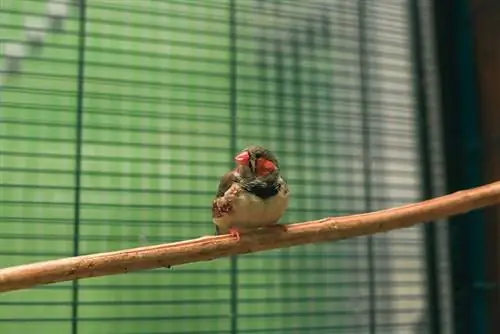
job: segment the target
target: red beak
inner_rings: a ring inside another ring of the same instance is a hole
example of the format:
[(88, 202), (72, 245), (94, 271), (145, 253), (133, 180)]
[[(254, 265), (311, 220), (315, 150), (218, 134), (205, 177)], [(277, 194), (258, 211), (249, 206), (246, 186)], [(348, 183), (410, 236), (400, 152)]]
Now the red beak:
[(248, 152), (246, 151), (243, 152), (237, 155), (234, 159), (238, 164), (243, 165), (248, 165), (250, 157)]

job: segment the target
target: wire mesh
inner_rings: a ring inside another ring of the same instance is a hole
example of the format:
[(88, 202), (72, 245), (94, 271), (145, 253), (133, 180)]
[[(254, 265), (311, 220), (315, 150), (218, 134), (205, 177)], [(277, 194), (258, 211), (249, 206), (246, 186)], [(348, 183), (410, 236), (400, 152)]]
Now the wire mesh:
[[(6, 266), (61, 257), (185, 239), (213, 233), (209, 209), (219, 178), (231, 165), (231, 158), (236, 150), (257, 142), (277, 152), (293, 196), (284, 223), (379, 209), (421, 199), (407, 5), (405, 0), (366, 1), (265, 1), (205, 0), (81, 1), (2, 0), (0, 28), (4, 71), (0, 110), (1, 183), (0, 194), (0, 264)], [(378, 236), (255, 254), (228, 260), (53, 285), (4, 295), (0, 301), (0, 332), (151, 334), (168, 333), (425, 333), (425, 284), (422, 230), (414, 228)], [(13, 43), (25, 51), (27, 31), (44, 31), (42, 50), (35, 54), (20, 52), (20, 75), (8, 75)], [(49, 3), (63, 4), (62, 31), (43, 29), (53, 13)]]

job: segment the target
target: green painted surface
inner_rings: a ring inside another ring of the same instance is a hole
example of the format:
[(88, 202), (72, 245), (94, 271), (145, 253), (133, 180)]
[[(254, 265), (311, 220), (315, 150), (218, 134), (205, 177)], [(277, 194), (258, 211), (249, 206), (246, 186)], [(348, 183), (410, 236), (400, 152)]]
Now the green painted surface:
[[(81, 191), (80, 252), (84, 254), (192, 238), (214, 232), (210, 220), (210, 204), (220, 176), (227, 170), (230, 159), (230, 99), (229, 8), (226, 0), (207, 0), (197, 6), (194, 1), (109, 1), (88, 0), (85, 69)], [(310, 38), (306, 31), (298, 38), (298, 53), (294, 55), (293, 33), (289, 32), (290, 23), (272, 11), (261, 17), (252, 6), (238, 4), (237, 148), (258, 142), (277, 151), (293, 193), (290, 211), (282, 221), (289, 222), (320, 218), (332, 213), (332, 202), (339, 208), (335, 215), (360, 209), (354, 202), (334, 201), (339, 192), (348, 192), (348, 182), (341, 183), (350, 170), (337, 162), (344, 132), (331, 131), (337, 126), (331, 110), (332, 52), (328, 45), (328, 36)], [(9, 82), (1, 97), (0, 118), (1, 177), (0, 200), (0, 263), (2, 267), (72, 255), (73, 248), (78, 56), (78, 11), (72, 10), (63, 34), (50, 34), (41, 56), (23, 61), (23, 75)], [(362, 261), (352, 260), (357, 241), (328, 245), (316, 245), (240, 257), (238, 263), (238, 328), (241, 333), (301, 332), (332, 333), (332, 329), (363, 324), (345, 309), (354, 292), (356, 271)], [(225, 260), (81, 281), (79, 286), (78, 333), (146, 334), (159, 333), (227, 333), (230, 328), (230, 262)], [(36, 332), (47, 333), (70, 333), (72, 301), (71, 284), (65, 283), (42, 288), (6, 294), (0, 297), (0, 333)], [(23, 20), (30, 14), (44, 14), (44, 1), (4, 1), (0, 37), (21, 41)], [(282, 4), (282, 8), (297, 13), (292, 4)], [(261, 36), (269, 36), (272, 40), (265, 42)], [(302, 20), (303, 27), (314, 23)]]

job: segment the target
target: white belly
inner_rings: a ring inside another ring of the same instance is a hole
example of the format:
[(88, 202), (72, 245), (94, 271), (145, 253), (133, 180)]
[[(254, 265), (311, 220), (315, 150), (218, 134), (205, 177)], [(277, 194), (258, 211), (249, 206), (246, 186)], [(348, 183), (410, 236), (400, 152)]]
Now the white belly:
[(253, 228), (276, 224), (284, 213), (288, 205), (289, 193), (286, 187), (281, 187), (280, 192), (276, 195), (270, 198), (264, 200), (252, 194), (245, 192), (241, 192), (237, 195), (233, 195), (230, 188), (224, 196), (231, 200), (232, 206), (231, 214), (226, 214), (221, 217), (214, 218), (214, 223), (224, 230), (233, 227), (246, 229), (247, 228)]

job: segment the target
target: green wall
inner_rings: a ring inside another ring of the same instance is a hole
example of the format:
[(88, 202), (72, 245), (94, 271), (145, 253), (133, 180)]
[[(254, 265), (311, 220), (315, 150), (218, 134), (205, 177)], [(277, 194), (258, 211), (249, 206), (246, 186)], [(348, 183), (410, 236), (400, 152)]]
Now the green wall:
[[(84, 76), (80, 227), (77, 240), (81, 254), (187, 239), (214, 232), (210, 217), (210, 204), (220, 177), (231, 164), (231, 140), (229, 5), (227, 0), (181, 1), (104, 1), (88, 0)], [(360, 210), (349, 185), (350, 167), (342, 163), (340, 149), (348, 143), (332, 112), (332, 53), (326, 28), (309, 19), (291, 3), (279, 7), (291, 16), (275, 11), (257, 12), (256, 1), (237, 2), (237, 110), (236, 147), (241, 148), (254, 142), (268, 146), (278, 153), (293, 193), (291, 207), (283, 222), (293, 222)], [(72, 255), (74, 245), (76, 132), (78, 91), (78, 11), (72, 9), (63, 34), (49, 34), (41, 56), (23, 61), (23, 75), (10, 81), (0, 97), (0, 169), (0, 263), (2, 267)], [(364, 325), (348, 311), (363, 261), (355, 259), (358, 240), (340, 243), (302, 247), (240, 257), (238, 261), (238, 328), (241, 333), (313, 332), (328, 333)], [(230, 330), (231, 308), (231, 261), (224, 259), (207, 263), (79, 281), (78, 333), (146, 334), (151, 333), (225, 333)], [(0, 333), (38, 332), (45, 333), (70, 333), (73, 304), (71, 282), (0, 295)], [(45, 2), (8, 0), (2, 1), (0, 38), (20, 41), (24, 37), (22, 27), (25, 17), (45, 13)], [(298, 25), (301, 35), (294, 43), (292, 25)]]

